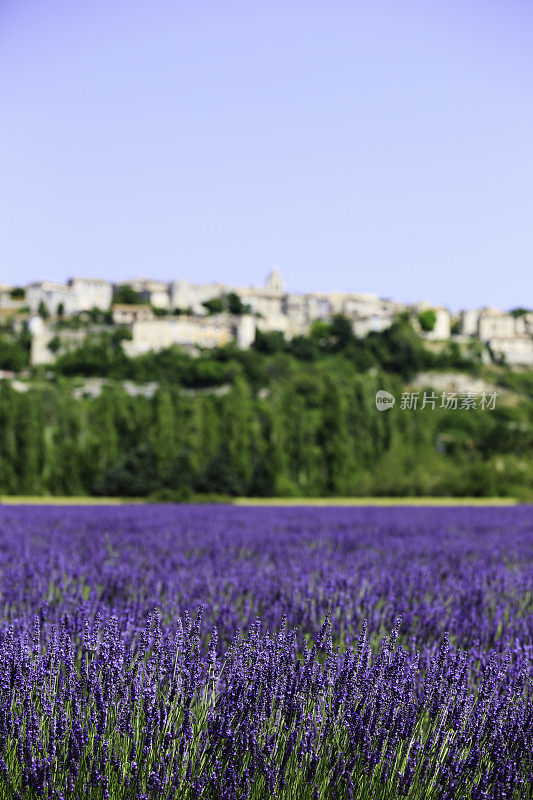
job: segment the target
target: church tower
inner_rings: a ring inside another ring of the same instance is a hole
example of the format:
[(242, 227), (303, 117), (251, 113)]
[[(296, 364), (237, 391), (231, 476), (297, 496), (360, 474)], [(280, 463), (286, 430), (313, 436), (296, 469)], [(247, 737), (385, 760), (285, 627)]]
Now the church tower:
[(270, 272), (265, 283), (265, 288), (270, 292), (277, 294), (285, 294), (285, 284), (282, 276), (278, 268), (274, 267)]

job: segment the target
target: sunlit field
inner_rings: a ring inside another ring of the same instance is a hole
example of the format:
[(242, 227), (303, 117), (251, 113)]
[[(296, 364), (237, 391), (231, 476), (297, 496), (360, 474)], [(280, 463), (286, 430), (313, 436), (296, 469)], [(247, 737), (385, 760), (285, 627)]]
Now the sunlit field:
[(339, 798), (517, 800), (533, 797), (533, 517), (531, 507), (282, 507), (249, 507), (236, 505), (0, 506), (0, 588), (2, 597), (0, 647), (0, 797), (37, 800), (217, 798)]
[[(413, 506), (508, 506), (518, 504), (517, 500), (513, 498), (497, 497), (492, 498), (482, 497), (429, 497), (326, 497), (314, 498), (280, 497), (259, 498), (247, 497), (226, 497), (225, 501), (236, 505), (249, 506)], [(146, 503), (150, 501), (145, 498), (134, 499), (117, 497), (63, 496), (4, 496), (0, 498), (0, 503), (6, 505), (84, 505), (94, 506), (107, 505), (126, 505), (134, 503)]]

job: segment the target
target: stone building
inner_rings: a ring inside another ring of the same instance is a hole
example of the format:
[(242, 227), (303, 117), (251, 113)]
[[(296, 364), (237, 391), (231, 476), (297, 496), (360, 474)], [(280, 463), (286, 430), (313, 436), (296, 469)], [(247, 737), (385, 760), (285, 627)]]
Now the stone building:
[[(372, 331), (383, 331), (392, 325), (400, 311), (407, 311), (414, 325), (426, 339), (447, 340), (451, 335), (451, 318), (448, 309), (425, 302), (409, 305), (382, 298), (377, 295), (352, 292), (287, 292), (280, 270), (274, 267), (269, 273), (263, 286), (239, 287), (218, 282), (197, 284), (181, 279), (168, 283), (140, 277), (115, 285), (103, 279), (71, 278), (67, 285), (46, 281), (32, 283), (27, 287), (25, 300), (11, 298), (11, 286), (0, 286), (0, 315), (13, 314), (9, 311), (28, 306), (35, 315), (42, 303), (53, 316), (62, 308), (65, 315), (89, 310), (95, 307), (103, 309), (112, 308), (113, 324), (132, 326), (133, 340), (124, 344), (124, 348), (132, 354), (177, 344), (193, 350), (198, 347), (222, 346), (233, 340), (241, 347), (250, 347), (257, 328), (264, 331), (280, 330), (287, 338), (308, 334), (314, 320), (329, 320), (337, 314), (345, 315), (351, 322), (356, 336), (363, 337)], [(493, 308), (463, 310), (459, 316), (459, 329), (455, 340), (464, 340), (467, 345), (472, 336), (489, 345), (495, 356), (504, 355), (509, 364), (531, 364), (531, 350), (533, 346), (533, 312), (524, 312), (516, 316)], [(236, 293), (251, 312), (234, 317), (226, 312), (217, 315), (209, 314), (203, 303), (229, 294)], [(112, 304), (113, 292), (126, 284), (139, 294), (146, 304)], [(417, 315), (430, 307), (435, 311), (436, 319), (433, 331), (422, 332)], [(170, 316), (155, 318), (152, 307), (165, 309)], [(33, 334), (44, 343), (43, 331)], [(172, 316), (177, 308), (182, 312), (178, 317)]]
[(171, 288), (168, 283), (143, 277), (137, 277), (126, 281), (122, 281), (113, 285), (114, 295), (121, 288), (128, 286), (140, 296), (142, 300), (153, 307), (167, 309), (171, 306)]
[(365, 294), (349, 293), (339, 298), (338, 293), (334, 297), (334, 307), (339, 310), (334, 313), (340, 313), (350, 319), (355, 335), (359, 338), (364, 338), (370, 331), (380, 331), (385, 329), (393, 323), (397, 312), (395, 306), (373, 294)]
[(352, 320), (352, 326), (355, 336), (359, 338), (364, 338), (369, 333), (373, 331), (380, 331), (390, 327), (394, 320), (392, 317), (380, 315), (378, 312), (372, 315), (359, 317)]
[(481, 342), (486, 342), (493, 338), (509, 338), (514, 336), (516, 331), (515, 320), (513, 316), (493, 308), (483, 308), (480, 312), (479, 317), (477, 335)]
[(349, 293), (340, 306), (341, 312), (350, 319), (367, 318), (375, 315), (379, 315), (381, 310), (381, 302), (379, 297), (374, 294), (361, 294)]
[(171, 283), (169, 291), (170, 295), (170, 309), (173, 310), (177, 308), (183, 311), (190, 309), (197, 314), (205, 314), (206, 310), (201, 304), (217, 297), (219, 297), (227, 291), (226, 287), (220, 283), (203, 284), (197, 285), (189, 283), (187, 280), (181, 279)]
[(291, 293), (285, 295), (282, 304), (282, 312), (287, 318), (287, 331), (291, 336), (300, 335), (305, 335), (309, 330), (314, 320), (319, 319), (325, 319), (329, 318), (329, 303), (327, 298), (312, 294), (305, 294)]
[(432, 306), (430, 307), (435, 313), (435, 323), (432, 331), (422, 331), (423, 337), (429, 340), (445, 340), (450, 338), (451, 332), (451, 316), (448, 310), (439, 306)]
[(477, 336), (480, 313), (480, 309), (468, 309), (460, 311), (459, 320), (459, 333), (468, 336)]
[(145, 281), (144, 286), (141, 290), (140, 293), (141, 298), (155, 308), (169, 309), (170, 305), (170, 294), (168, 284), (164, 282), (153, 280), (155, 281)]
[(96, 308), (103, 310), (108, 310), (111, 305), (113, 292), (111, 283), (107, 280), (94, 278), (77, 278), (69, 278), (68, 285), (73, 293), (76, 305), (76, 311), (87, 311)]
[(216, 282), (208, 284), (192, 284), (185, 280), (178, 280), (173, 282), (170, 287), (170, 309), (190, 310), (197, 315), (206, 314), (206, 309), (202, 304), (216, 298), (221, 298), (228, 293), (232, 292), (238, 295), (244, 304), (249, 305), (252, 313), (257, 316), (257, 325), (264, 330), (278, 330), (288, 331), (289, 327), (287, 315), (283, 309), (285, 290), (283, 279), (279, 271), (275, 267), (269, 274), (264, 287), (240, 287)]
[(451, 317), (450, 313), (446, 308), (440, 307), (435, 307), (436, 317), (435, 325), (433, 331), (428, 336), (429, 339), (442, 340), (449, 339), (451, 335)]
[(74, 313), (78, 310), (76, 297), (72, 288), (63, 284), (57, 283), (50, 281), (43, 281), (29, 284), (26, 288), (26, 305), (29, 306), (31, 312), (37, 313), (42, 302), (51, 315), (55, 315), (62, 306), (64, 315), (69, 315)]
[(0, 310), (7, 310), (14, 313), (26, 307), (27, 303), (25, 297), (23, 298), (12, 297), (12, 294), (14, 287), (10, 285), (0, 285)]
[(289, 330), (289, 321), (283, 307), (284, 303), (285, 287), (283, 279), (278, 269), (274, 267), (267, 277), (264, 287), (246, 287), (233, 289), (241, 298), (243, 302), (249, 305), (252, 311), (258, 318), (257, 323), (259, 328), (266, 331), (273, 330), (281, 330), (285, 332)]
[(524, 366), (533, 367), (533, 337), (530, 335), (516, 335), (507, 337), (495, 337), (488, 340), (487, 343), (495, 356), (503, 356), (507, 364), (514, 366)]
[(129, 325), (140, 320), (150, 320), (154, 318), (154, 314), (151, 308), (148, 304), (114, 304), (112, 307), (112, 319), (114, 324), (123, 325)]
[[(450, 338), (451, 334), (451, 315), (447, 308), (440, 306), (433, 306), (427, 300), (416, 303), (410, 307), (412, 323), (419, 334), (429, 340), (445, 340)], [(418, 320), (418, 314), (431, 310), (435, 313), (435, 323), (432, 331), (423, 331)]]
[[(82, 346), (86, 336), (86, 330), (75, 330), (71, 328), (65, 328), (57, 330), (50, 326), (38, 315), (32, 315), (28, 321), (28, 328), (32, 334), (30, 356), (30, 362), (33, 366), (51, 364), (56, 360), (57, 356), (70, 349)], [(50, 349), (50, 344), (54, 339), (58, 342), (57, 347)]]
[(184, 315), (147, 320), (139, 319), (132, 323), (132, 340), (122, 342), (125, 353), (129, 356), (135, 356), (150, 351), (157, 351), (174, 345), (178, 345), (192, 351), (200, 347), (222, 347), (234, 340), (240, 348), (249, 348), (255, 336), (255, 322), (251, 314), (237, 317), (223, 314), (201, 317)]

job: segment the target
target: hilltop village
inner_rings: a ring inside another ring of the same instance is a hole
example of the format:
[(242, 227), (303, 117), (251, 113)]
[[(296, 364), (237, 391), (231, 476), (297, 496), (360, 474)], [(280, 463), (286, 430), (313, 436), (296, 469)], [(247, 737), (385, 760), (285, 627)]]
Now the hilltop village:
[(281, 272), (276, 268), (271, 271), (262, 287), (240, 287), (217, 283), (194, 284), (182, 279), (168, 283), (142, 277), (118, 284), (102, 279), (74, 277), (64, 284), (40, 280), (25, 286), (0, 286), (0, 324), (18, 327), (26, 326), (31, 336), (31, 365), (53, 364), (57, 356), (80, 345), (89, 333), (110, 325), (123, 332), (121, 343), (125, 353), (131, 357), (177, 345), (193, 353), (202, 348), (222, 347), (232, 341), (243, 350), (251, 346), (258, 332), (281, 331), (286, 339), (308, 334), (318, 320), (328, 321), (340, 314), (349, 320), (356, 337), (364, 338), (370, 331), (384, 331), (401, 315), (408, 319), (421, 336), (429, 340), (466, 342), (476, 339), (484, 346), (485, 359), (499, 360), (510, 365), (533, 367), (533, 312), (527, 309), (515, 309), (507, 313), (494, 308), (465, 309), (453, 316), (448, 309), (424, 301), (411, 304), (400, 303), (371, 294), (348, 292), (303, 293), (287, 292)]

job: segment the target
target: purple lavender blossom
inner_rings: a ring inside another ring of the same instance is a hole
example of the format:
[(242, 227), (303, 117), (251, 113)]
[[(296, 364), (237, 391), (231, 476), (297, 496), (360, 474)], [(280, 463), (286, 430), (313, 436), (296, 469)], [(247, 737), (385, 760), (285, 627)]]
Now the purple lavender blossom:
[(0, 796), (8, 798), (124, 798), (349, 798), (527, 798), (532, 796), (533, 706), (533, 529), (531, 508), (337, 508), (125, 507), (110, 508), (0, 508)]

